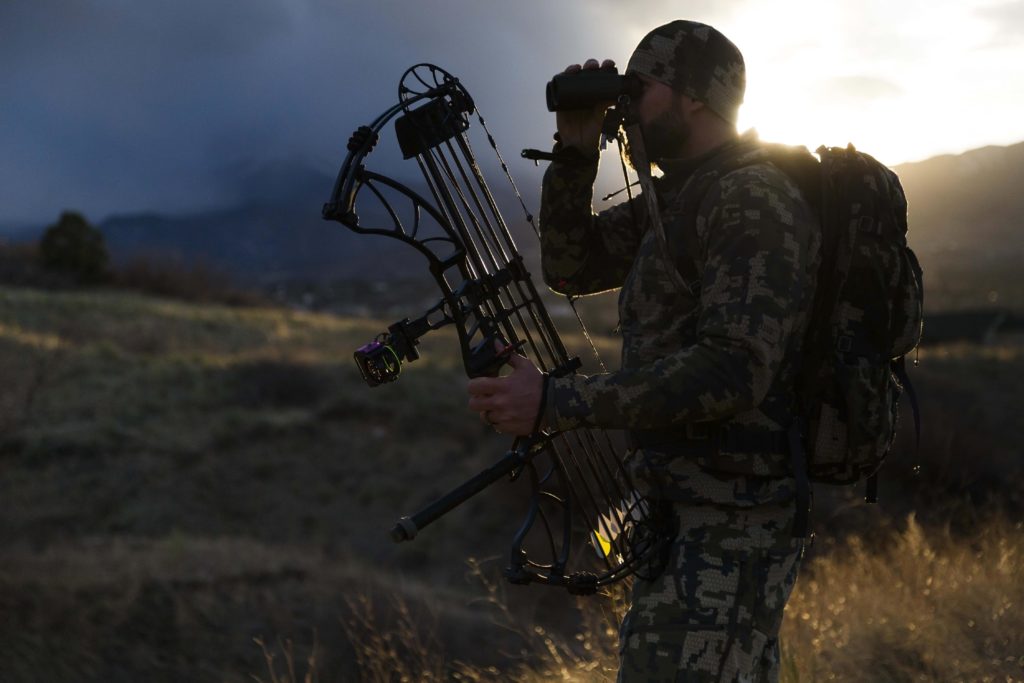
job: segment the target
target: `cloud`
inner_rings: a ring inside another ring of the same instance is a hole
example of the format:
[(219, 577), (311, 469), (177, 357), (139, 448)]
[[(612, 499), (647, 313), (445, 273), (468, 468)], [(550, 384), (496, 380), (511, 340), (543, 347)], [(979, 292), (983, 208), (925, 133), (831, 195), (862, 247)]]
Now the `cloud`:
[(5, 112), (0, 124), (0, 144), (6, 151), (0, 163), (0, 211), (9, 216), (45, 218), (64, 207), (73, 205), (97, 216), (120, 209), (177, 208), (216, 203), (220, 197), (201, 149), (228, 129), (248, 98), (234, 85), (244, 81), (245, 65), (289, 29), (289, 17), (279, 2), (172, 3), (60, 2), (49, 0), (0, 4), (0, 22), (5, 28), (0, 57), (7, 68), (0, 73)]
[(553, 124), (543, 106), (543, 81), (574, 55), (588, 55), (610, 30), (596, 14), (582, 12), (569, 31), (564, 7), (546, 3), (529, 8), (459, 0), (413, 3), (383, 0), (373, 3), (331, 0), (262, 0), (149, 2), (16, 0), (0, 4), (5, 41), (0, 42), (0, 88), (4, 93), (4, 115), (0, 120), (0, 218), (47, 217), (62, 206), (75, 206), (97, 217), (116, 211), (147, 209), (182, 211), (232, 201), (234, 183), (223, 177), (224, 169), (249, 159), (304, 158), (324, 166), (338, 164), (350, 129), (369, 120), (394, 100), (399, 75), (414, 62), (434, 61), (456, 73), (470, 87), (495, 130), (514, 145), (543, 143)]
[(1024, 36), (1024, 0), (1011, 0), (1009, 1), (976, 9), (976, 15), (990, 24), (992, 31), (992, 39), (987, 47), (1000, 47), (1014, 44)]
[(831, 78), (821, 83), (821, 91), (825, 98), (834, 99), (842, 101), (867, 101), (897, 97), (903, 94), (903, 89), (890, 81), (877, 77), (862, 75)]
[(36, 57), (57, 48), (65, 58), (85, 55), (118, 62), (122, 68), (129, 69), (138, 65), (138, 60), (113, 59), (131, 54), (145, 62), (154, 54), (184, 55), (221, 55), (247, 49), (288, 28), (290, 14), (287, 4), (276, 0), (225, 0), (213, 3), (195, 2), (139, 2), (129, 3), (101, 0), (68, 3), (62, 0), (14, 0), (0, 4), (0, 22), (7, 28), (0, 52), (2, 56)]
[[(345, 141), (356, 125), (369, 122), (396, 98), (398, 77), (411, 64), (428, 60), (452, 71), (468, 86), (518, 179), (537, 171), (516, 158), (519, 147), (547, 146), (555, 122), (544, 106), (543, 83), (565, 65), (590, 57), (611, 57), (624, 64), (639, 38), (654, 26), (678, 17), (679, 3), (662, 0), (634, 4), (605, 0), (505, 3), (470, 0), (373, 0), (174, 0), (0, 0), (0, 90), (3, 94), (0, 139), (0, 220), (51, 220), (63, 207), (78, 208), (97, 221), (112, 212), (141, 210), (186, 211), (234, 202), (241, 192), (232, 171), (251, 161), (302, 160), (332, 174), (343, 157)], [(867, 60), (871, 54), (893, 61), (935, 39), (924, 27), (913, 39), (888, 34), (876, 20), (884, 10), (854, 11), (851, 4), (848, 30), (827, 32), (831, 39), (847, 42), (864, 75), (824, 79), (823, 91), (842, 102), (892, 96), (899, 87), (872, 74), (885, 72), (886, 64)], [(752, 0), (698, 0), (685, 6), (688, 17), (717, 25), (756, 55), (750, 35), (764, 31)], [(777, 27), (781, 34), (764, 45), (809, 46), (801, 59), (815, 59), (813, 37), (788, 20)], [(1024, 2), (1002, 4), (992, 12), (1017, 12)], [(777, 62), (760, 64), (763, 73)]]

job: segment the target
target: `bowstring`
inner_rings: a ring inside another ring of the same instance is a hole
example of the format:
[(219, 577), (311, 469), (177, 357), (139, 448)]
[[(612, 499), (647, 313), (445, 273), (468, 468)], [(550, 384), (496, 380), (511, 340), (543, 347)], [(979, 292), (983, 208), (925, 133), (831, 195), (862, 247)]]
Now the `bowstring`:
[[(476, 115), (486, 135), (488, 141), (495, 153), (504, 174), (511, 186), (524, 213), (525, 218), (539, 241), (541, 236), (533, 214), (529, 210), (513, 178), (493, 136), (489, 130), (483, 117), (477, 107)], [(608, 370), (602, 358), (576, 305), (577, 297), (570, 295), (564, 295), (580, 327), (584, 337), (592, 352), (602, 372), (607, 374)]]
[[(571, 430), (571, 434), (575, 437), (579, 446), (586, 452), (590, 452), (592, 456), (583, 459), (587, 467), (583, 467), (577, 457), (574, 450), (566, 438), (568, 434), (563, 433), (558, 435), (563, 439), (568, 450), (570, 469), (575, 469), (580, 478), (579, 484), (582, 485), (582, 492), (574, 491), (573, 496), (582, 503), (584, 499), (589, 499), (596, 517), (592, 518), (585, 505), (579, 508), (585, 519), (587, 526), (593, 530), (601, 527), (594, 522), (602, 516), (602, 507), (597, 503), (594, 490), (588, 482), (592, 480), (603, 497), (606, 505), (611, 507), (606, 514), (611, 514), (616, 520), (620, 529), (625, 528), (626, 516), (620, 509), (620, 505), (616, 505), (616, 499), (624, 501), (625, 495), (613, 473), (614, 467), (609, 467), (609, 463), (602, 457), (592, 457), (603, 452), (613, 454), (617, 450), (612, 443), (609, 435), (602, 431), (608, 446), (608, 450), (602, 449), (595, 438), (595, 434), (589, 429), (582, 430)], [(481, 230), (481, 225), (477, 223), (477, 214), (483, 224), (493, 231), (494, 227), (487, 218), (473, 187), (459, 161), (459, 156), (452, 147), (449, 141), (448, 146), (459, 172), (473, 196), (470, 202), (459, 188), (457, 175), (449, 165), (444, 154), (435, 155), (435, 151), (430, 151), (425, 155), (430, 166), (437, 171), (439, 176), (447, 179), (449, 183), (442, 183), (440, 187), (433, 187), (435, 200), (439, 199), (438, 193), (442, 191), (448, 202), (441, 202), (451, 211), (455, 212), (454, 217), (465, 218), (460, 210), (459, 205), (468, 213), (469, 220), (481, 233), (483, 252), (475, 248), (471, 251), (479, 254), (481, 258), (488, 255), (494, 266), (495, 256)], [(522, 208), (527, 221), (539, 241), (540, 234), (533, 215), (526, 206), (525, 201), (514, 180), (492, 134), (489, 130), (483, 117), (477, 108), (476, 113), (482, 129), (485, 133), (492, 148), (501, 165), (502, 170), (511, 186)], [(613, 566), (626, 560), (625, 566), (632, 566), (637, 558), (632, 557), (633, 553), (631, 547), (620, 545), (627, 541), (623, 538), (611, 541), (615, 554), (620, 559), (613, 563), (611, 554), (605, 554), (603, 558), (608, 568), (611, 572), (608, 577), (618, 575), (624, 565)], [(590, 346), (596, 360), (603, 371), (608, 372), (606, 367), (575, 304), (575, 297), (566, 296), (585, 338)], [(530, 338), (529, 327), (521, 317), (519, 308), (525, 304), (517, 305), (510, 289), (506, 286), (501, 288), (510, 297), (514, 315), (520, 318), (520, 325)], [(625, 481), (629, 481), (629, 477), (623, 468), (623, 464), (619, 458), (613, 456), (614, 462), (620, 473), (625, 475)], [(467, 156), (471, 169), (477, 169), (467, 142), (467, 147), (462, 150)], [(481, 183), (492, 209), (496, 212), (493, 201), (486, 192), (486, 185), (481, 177), (477, 177), (477, 181)], [(494, 245), (503, 256), (507, 256), (500, 244), (500, 240), (492, 232), (491, 237), (495, 240)], [(486, 264), (482, 261), (471, 268), (471, 272), (481, 268), (481, 272), (487, 272)], [(545, 518), (542, 522), (548, 535), (549, 540), (553, 540), (553, 534)], [(566, 477), (565, 482), (571, 490), (578, 488), (572, 483), (573, 477)], [(534, 318), (533, 322), (537, 325), (540, 331), (547, 328)], [(565, 456), (560, 455), (557, 460), (565, 465)], [(529, 340), (535, 351), (539, 353), (534, 340)], [(473, 211), (472, 204), (477, 204), (478, 213)], [(533, 310), (527, 306), (527, 310), (533, 318)], [(588, 468), (590, 472), (590, 478), (584, 473)], [(434, 174), (423, 173), (429, 179)], [(527, 296), (520, 289), (519, 296)], [(541, 338), (546, 342), (546, 334), (542, 334)], [(609, 484), (615, 493), (609, 492)], [(501, 223), (501, 219), (496, 215), (496, 220)], [(553, 349), (549, 347), (547, 352), (552, 353)], [(552, 354), (557, 364), (557, 355)], [(456, 224), (463, 225), (460, 219)], [(569, 547), (567, 544), (564, 550), (568, 551)], [(510, 246), (514, 249), (514, 245), (509, 241)], [(507, 235), (507, 239), (511, 240), (511, 235)], [(550, 340), (557, 343), (557, 338)], [(565, 475), (570, 474), (566, 470)], [(579, 494), (584, 492), (585, 496)], [(562, 346), (559, 341), (558, 346)], [(597, 466), (595, 470), (595, 460)]]
[[(594, 458), (604, 472), (605, 478), (594, 470), (594, 462), (588, 459), (588, 466), (596, 484), (608, 503), (613, 505), (608, 512), (615, 517), (623, 529), (626, 521), (612, 498), (609, 498), (608, 483), (615, 489), (614, 493), (621, 501), (625, 496), (612, 471), (618, 469), (619, 473), (626, 476), (626, 481), (630, 480), (620, 459), (616, 457), (613, 459), (617, 468), (611, 468), (604, 458)], [(527, 207), (524, 199), (478, 107), (475, 112), (478, 120), (523, 211), (525, 218), (539, 241), (540, 233), (533, 214)], [(602, 372), (607, 373), (607, 368), (576, 305), (576, 296), (564, 295)], [(589, 430), (573, 430), (583, 449), (588, 450), (583, 442), (588, 441), (599, 452), (603, 451), (593, 433)], [(621, 540), (613, 544), (620, 556), (632, 557), (631, 549), (618, 547)], [(617, 140), (619, 144), (620, 159), (624, 159), (624, 146), (622, 142), (622, 132), (620, 127)], [(576, 462), (575, 467), (583, 477), (584, 488), (589, 489), (586, 476), (580, 464)], [(616, 452), (610, 437), (605, 431), (604, 436), (610, 453)], [(628, 174), (627, 177), (627, 191), (629, 195), (631, 210), (635, 211), (632, 201), (632, 193), (628, 188)], [(625, 161), (623, 161), (623, 171), (626, 175)], [(585, 431), (585, 437), (578, 432)], [(606, 482), (605, 477), (609, 477), (610, 481)], [(596, 503), (591, 495), (592, 504)], [(611, 558), (605, 557), (605, 562)]]
[[(601, 453), (615, 453), (610, 442), (607, 450), (603, 450), (588, 430), (574, 430), (570, 433), (560, 433), (556, 438), (561, 441), (566, 451), (554, 446), (558, 459), (566, 469), (565, 483), (573, 491), (581, 513), (588, 528), (598, 528), (601, 514), (607, 508), (613, 508), (611, 514), (618, 515), (615, 503), (626, 495), (618, 486), (614, 478), (609, 476), (610, 470)], [(496, 147), (493, 137), (486, 128), (486, 123), (481, 120), (481, 126), (487, 135), (489, 143), (495, 151), (529, 221), (536, 234), (537, 230), (531, 213), (525, 207), (525, 203)], [(577, 445), (587, 457), (580, 458), (570, 439), (575, 439)], [(558, 355), (549, 347), (554, 363), (560, 362)], [(545, 328), (539, 320), (533, 319), (542, 332)], [(615, 570), (614, 566), (609, 562), (608, 570)], [(620, 550), (618, 541), (615, 549)], [(615, 490), (610, 493), (609, 486)], [(604, 500), (603, 506), (598, 500)], [(572, 476), (573, 470), (577, 476)]]
[[(606, 508), (611, 508), (610, 513), (618, 517), (619, 513), (616, 503), (627, 495), (609, 475), (611, 470), (603, 458), (597, 456), (603, 451), (588, 430), (574, 430), (570, 433), (562, 432), (555, 437), (565, 448), (564, 452), (555, 445), (558, 461), (567, 469), (564, 480), (580, 505), (578, 509), (589, 529), (598, 528), (600, 517)], [(454, 148), (448, 142), (446, 146), (452, 159), (438, 149), (427, 152), (432, 161), (431, 165), (445, 180), (445, 196), (452, 200), (451, 210), (460, 218), (456, 224), (470, 226), (461, 219), (467, 220), (480, 233), (480, 244), (468, 233), (462, 235), (468, 246), (472, 244), (471, 259), (486, 273), (488, 260), (492, 268), (497, 268), (496, 254), (491, 249), (495, 246), (506, 261), (509, 257), (505, 252), (480, 202)], [(511, 298), (514, 315), (520, 316), (519, 309), (526, 307), (554, 364), (561, 361), (550, 342), (558, 342), (555, 338), (548, 340), (545, 326), (535, 315), (532, 308), (524, 304), (516, 304), (511, 290), (507, 286), (502, 288)], [(543, 356), (530, 331), (530, 326), (520, 317), (520, 327), (542, 363)], [(465, 155), (470, 168), (477, 168), (468, 144), (460, 149)], [(575, 438), (577, 444), (588, 457), (581, 459), (572, 445), (570, 438)], [(460, 188), (459, 177), (461, 177), (469, 193), (469, 198)], [(618, 554), (624, 554), (625, 548), (620, 548), (618, 539), (614, 544)], [(609, 570), (613, 571), (617, 568), (605, 558)], [(483, 191), (485, 184), (482, 177), (476, 177)], [(549, 525), (544, 518), (545, 530), (551, 535)], [(519, 295), (529, 301), (529, 296), (520, 290)], [(610, 441), (607, 453), (615, 453)], [(491, 241), (484, 238), (485, 233), (490, 233)], [(619, 519), (620, 527), (625, 523), (625, 519)], [(559, 342), (560, 353), (566, 352)], [(579, 477), (570, 476), (573, 469)], [(493, 135), (489, 139), (493, 147)], [(501, 220), (495, 212), (495, 220)], [(604, 505), (598, 502), (603, 497)], [(475, 203), (477, 211), (472, 211)]]

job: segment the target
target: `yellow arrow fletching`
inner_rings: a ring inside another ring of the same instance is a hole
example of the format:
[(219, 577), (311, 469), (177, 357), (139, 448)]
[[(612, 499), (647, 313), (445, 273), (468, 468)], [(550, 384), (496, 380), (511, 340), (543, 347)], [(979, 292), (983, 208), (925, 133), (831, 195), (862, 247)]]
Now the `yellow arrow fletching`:
[(608, 557), (611, 550), (611, 542), (603, 536), (596, 530), (592, 532), (592, 542), (600, 557), (604, 558)]

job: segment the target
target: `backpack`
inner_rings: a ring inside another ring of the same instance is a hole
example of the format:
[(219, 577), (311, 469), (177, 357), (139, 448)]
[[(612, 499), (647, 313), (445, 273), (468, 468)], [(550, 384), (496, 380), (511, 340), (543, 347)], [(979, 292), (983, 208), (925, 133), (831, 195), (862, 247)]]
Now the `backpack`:
[(873, 503), (877, 495), (877, 473), (893, 445), (897, 424), (899, 399), (905, 388), (911, 400), (919, 438), (920, 424), (916, 399), (905, 370), (905, 356), (919, 344), (923, 327), (923, 272), (907, 241), (907, 199), (896, 174), (869, 155), (856, 150), (852, 144), (844, 148), (820, 146), (818, 160), (805, 149), (757, 143), (763, 153), (751, 155), (749, 145), (724, 159), (715, 159), (692, 175), (683, 191), (689, 198), (675, 238), (685, 255), (670, 247), (668, 256), (686, 283), (699, 279), (698, 267), (689, 254), (699, 253), (695, 226), (699, 200), (720, 177), (741, 167), (767, 160), (791, 178), (819, 217), (822, 231), (821, 263), (796, 391), (798, 403), (797, 417), (789, 430), (789, 449), (797, 482), (798, 516), (794, 535), (806, 536), (810, 482), (845, 484), (868, 480), (867, 499)]

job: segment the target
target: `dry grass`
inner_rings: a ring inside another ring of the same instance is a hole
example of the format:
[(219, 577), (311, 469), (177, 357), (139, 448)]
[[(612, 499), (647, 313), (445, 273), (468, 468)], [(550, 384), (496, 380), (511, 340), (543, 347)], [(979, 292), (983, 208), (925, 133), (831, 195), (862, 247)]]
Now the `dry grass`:
[[(911, 517), (885, 548), (869, 548), (857, 537), (808, 564), (789, 603), (782, 633), (783, 652), (782, 683), (829, 681), (897, 682), (910, 681), (1024, 681), (1024, 581), (1024, 524), (995, 520), (973, 539), (956, 539), (944, 532), (928, 532)], [(421, 605), (415, 608), (394, 596), (384, 607), (365, 594), (349, 599), (345, 633), (358, 661), (358, 681), (381, 683), (415, 681), (517, 681), (521, 683), (613, 682), (617, 665), (615, 627), (625, 607), (622, 590), (579, 601), (581, 620), (575, 633), (553, 633), (524, 621), (511, 612), (505, 587), (476, 572), (486, 592), (480, 600), (496, 629), (519, 648), (505, 653), (501, 667), (480, 665), (448, 655), (454, 645), (451, 635), (440, 632), (436, 615)]]
[[(543, 588), (512, 588), (477, 564), (464, 581), (462, 560), (471, 553), (503, 553), (522, 509), (521, 489), (502, 483), (445, 517), (414, 543), (392, 546), (385, 536), (391, 523), (494, 461), (506, 446), (464, 410), (461, 370), (451, 337), (442, 332), (424, 341), (422, 358), (394, 385), (369, 391), (350, 362), (351, 350), (385, 328), (384, 323), (275, 309), (195, 305), (115, 291), (50, 291), (0, 287), (0, 467), (0, 611), (5, 614), (0, 680), (195, 680), (288, 682), (319, 680), (612, 681), (616, 664), (616, 627), (625, 603), (620, 596), (576, 601)], [(806, 564), (785, 621), (786, 681), (1024, 680), (1021, 561), (1024, 538), (1011, 497), (1002, 516), (985, 517), (976, 501), (1012, 490), (1020, 467), (1018, 409), (1024, 344), (983, 348), (960, 346), (928, 351), (918, 372), (926, 425), (920, 476), (896, 462), (882, 481), (883, 499), (853, 527), (843, 515), (817, 517), (824, 527), (859, 528), (864, 540), (837, 541)], [(905, 505), (917, 506), (918, 515), (877, 544), (887, 515), (902, 520)], [(962, 522), (941, 531), (954, 509)], [(262, 634), (265, 653), (250, 640)]]
[[(574, 635), (568, 637), (540, 626), (513, 610), (504, 583), (486, 573), (479, 561), (469, 559), (469, 574), (483, 592), (463, 608), (471, 617), (468, 626), (486, 635), (487, 652), (466, 647), (459, 641), (467, 625), (452, 620), (452, 604), (419, 595), (371, 590), (346, 597), (342, 626), (346, 641), (341, 649), (352, 654), (351, 680), (366, 683), (435, 683), (443, 681), (486, 683), (499, 680), (526, 683), (613, 683), (617, 669), (617, 626), (626, 605), (622, 585), (591, 599), (576, 598), (576, 610), (580, 618)], [(315, 652), (325, 650), (315, 638), (301, 680), (297, 673), (295, 648), (291, 641), (281, 639), (272, 647), (261, 638), (255, 639), (264, 656), (270, 683), (307, 683), (318, 680), (320, 665)], [(262, 683), (263, 677), (252, 677)]]
[(910, 516), (904, 529), (885, 549), (869, 548), (858, 537), (811, 563), (800, 577), (787, 611), (782, 634), (791, 681), (893, 681), (1024, 681), (1024, 527), (1002, 519), (990, 522), (970, 538), (955, 538), (944, 532), (928, 533)]
[[(269, 645), (260, 637), (254, 637), (254, 641), (259, 647), (263, 654), (269, 676), (269, 683), (300, 683), (300, 679), (297, 673), (296, 659), (294, 642), (290, 639), (279, 639), (277, 645), (283, 656), (283, 671), (277, 661), (278, 657), (275, 648)], [(310, 654), (305, 658), (305, 669), (301, 679), (301, 683), (319, 683), (319, 677), (317, 667), (318, 641), (315, 632)], [(251, 677), (258, 683), (264, 683), (264, 679), (254, 674)]]

